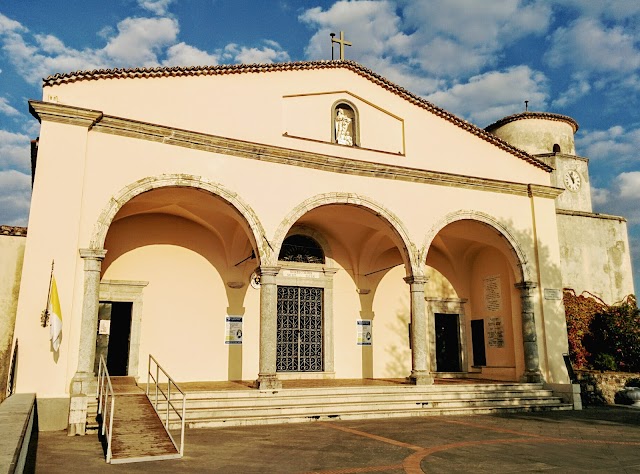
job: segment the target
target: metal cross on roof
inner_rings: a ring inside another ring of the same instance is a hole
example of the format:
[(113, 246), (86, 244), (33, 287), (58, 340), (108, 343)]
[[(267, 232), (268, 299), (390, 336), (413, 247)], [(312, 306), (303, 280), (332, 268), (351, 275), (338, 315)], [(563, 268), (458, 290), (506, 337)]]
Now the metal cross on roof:
[(352, 46), (352, 43), (349, 42), (344, 39), (344, 32), (340, 30), (340, 37), (339, 39), (335, 39), (335, 34), (333, 33), (330, 34), (331, 38), (332, 46), (332, 60), (333, 58), (333, 43), (338, 43), (340, 46), (340, 54), (339, 58), (340, 60), (344, 60), (344, 46)]

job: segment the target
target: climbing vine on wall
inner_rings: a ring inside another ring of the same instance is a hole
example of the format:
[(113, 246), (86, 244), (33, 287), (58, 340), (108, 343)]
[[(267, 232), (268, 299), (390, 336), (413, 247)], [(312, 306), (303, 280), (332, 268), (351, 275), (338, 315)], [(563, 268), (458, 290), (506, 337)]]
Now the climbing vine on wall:
[(564, 302), (567, 322), (570, 356), (574, 367), (580, 369), (588, 369), (634, 371), (640, 370), (640, 314), (635, 297), (631, 295), (618, 304), (609, 306), (596, 296), (586, 292), (581, 295), (576, 295), (572, 289), (564, 289)]

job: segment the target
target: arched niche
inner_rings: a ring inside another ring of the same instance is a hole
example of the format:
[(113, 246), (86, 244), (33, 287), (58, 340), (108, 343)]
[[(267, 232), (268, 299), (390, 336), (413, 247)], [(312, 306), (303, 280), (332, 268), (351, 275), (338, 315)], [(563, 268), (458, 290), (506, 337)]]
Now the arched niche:
[(352, 102), (344, 100), (339, 100), (334, 103), (331, 110), (331, 130), (332, 136), (331, 141), (336, 144), (348, 146), (360, 146), (360, 125), (358, 109)]

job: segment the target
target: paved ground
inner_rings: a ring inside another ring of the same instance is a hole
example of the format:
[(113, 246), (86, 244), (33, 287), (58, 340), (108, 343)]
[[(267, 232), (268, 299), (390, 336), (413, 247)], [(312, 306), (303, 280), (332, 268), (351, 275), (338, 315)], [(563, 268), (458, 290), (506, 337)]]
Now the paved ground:
[(186, 433), (186, 448), (184, 459), (119, 465), (109, 465), (105, 463), (101, 447), (95, 435), (68, 438), (65, 432), (39, 433), (36, 463), (36, 473), (67, 473), (71, 471), (97, 473), (151, 472), (156, 473), (303, 473), (316, 472), (341, 474), (374, 472), (387, 474), (457, 472), (489, 473), (546, 471), (568, 473), (575, 472), (640, 473), (640, 409), (607, 407), (573, 412), (554, 412), (485, 416), (416, 417), (379, 420), (322, 422), (298, 424), (191, 430)]

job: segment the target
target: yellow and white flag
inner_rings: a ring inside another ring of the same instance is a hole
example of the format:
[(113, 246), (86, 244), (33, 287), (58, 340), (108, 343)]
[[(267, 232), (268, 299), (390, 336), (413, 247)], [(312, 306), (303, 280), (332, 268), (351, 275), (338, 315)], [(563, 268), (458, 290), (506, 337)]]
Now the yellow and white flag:
[(55, 277), (52, 277), (51, 286), (51, 291), (48, 310), (50, 315), (50, 338), (54, 351), (58, 351), (60, 344), (62, 333), (62, 316)]

